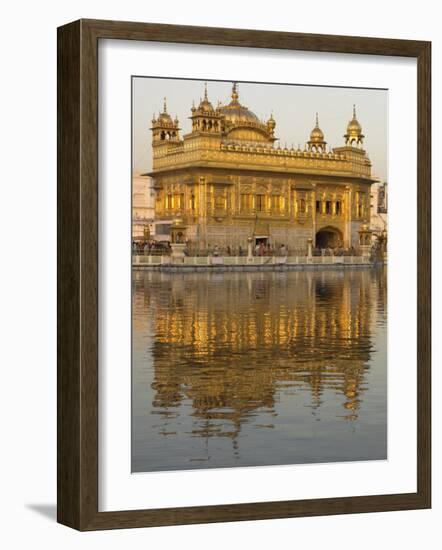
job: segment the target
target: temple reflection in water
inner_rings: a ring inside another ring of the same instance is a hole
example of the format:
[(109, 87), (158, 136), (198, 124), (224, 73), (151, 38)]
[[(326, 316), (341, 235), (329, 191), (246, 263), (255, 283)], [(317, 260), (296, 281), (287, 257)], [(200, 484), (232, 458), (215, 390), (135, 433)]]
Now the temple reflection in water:
[(352, 460), (385, 459), (386, 450), (386, 273), (373, 269), (338, 271), (311, 271), (234, 273), (180, 273), (134, 272), (133, 301), (133, 407), (133, 471), (140, 471)]

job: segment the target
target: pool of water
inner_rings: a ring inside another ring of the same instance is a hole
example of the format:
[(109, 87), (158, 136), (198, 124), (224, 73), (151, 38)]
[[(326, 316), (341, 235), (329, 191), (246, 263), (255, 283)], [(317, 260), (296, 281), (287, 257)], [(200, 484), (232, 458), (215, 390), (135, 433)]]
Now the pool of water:
[(387, 459), (387, 281), (385, 269), (323, 270), (322, 271), (190, 273), (133, 272), (132, 439), (132, 472)]

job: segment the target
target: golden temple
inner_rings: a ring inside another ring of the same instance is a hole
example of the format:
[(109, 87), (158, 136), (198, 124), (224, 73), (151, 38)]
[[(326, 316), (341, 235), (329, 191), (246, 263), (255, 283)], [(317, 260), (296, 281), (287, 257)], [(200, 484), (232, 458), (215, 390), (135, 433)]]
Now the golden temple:
[(191, 108), (191, 131), (181, 137), (179, 121), (168, 113), (165, 99), (163, 111), (152, 119), (153, 170), (149, 175), (154, 178), (156, 223), (174, 220), (183, 229), (179, 238), (195, 251), (214, 247), (238, 249), (246, 246), (248, 237), (276, 248), (283, 245), (299, 252), (307, 251), (307, 240), (312, 239), (313, 245), (322, 248), (359, 247), (359, 229), (370, 222), (370, 188), (374, 180), (371, 175), (371, 162), (363, 147), (364, 136), (353, 106), (353, 115), (346, 128), (342, 147), (328, 147), (316, 113), (316, 123), (304, 148), (289, 148), (276, 145), (276, 122), (272, 115), (264, 122), (239, 101), (238, 85), (234, 82), (229, 103), (214, 107), (208, 96), (207, 84), (199, 105)]

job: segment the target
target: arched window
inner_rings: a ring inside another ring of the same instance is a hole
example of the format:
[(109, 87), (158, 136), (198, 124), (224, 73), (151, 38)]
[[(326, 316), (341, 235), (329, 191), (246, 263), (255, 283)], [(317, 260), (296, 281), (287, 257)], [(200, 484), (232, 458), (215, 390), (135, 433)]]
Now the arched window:
[(223, 195), (216, 195), (215, 198), (215, 209), (218, 210), (224, 210), (226, 205), (225, 204), (225, 199)]
[(280, 213), (282, 204), (282, 199), (281, 195), (272, 195), (271, 198), (271, 210), (275, 213)]
[(255, 210), (259, 212), (262, 212), (266, 210), (266, 196), (263, 194), (259, 194), (255, 195)]
[(301, 198), (300, 203), (300, 211), (301, 213), (305, 213), (306, 211), (306, 203), (305, 199)]
[(240, 206), (241, 212), (248, 212), (251, 210), (252, 206), (252, 195), (248, 193), (242, 193), (240, 197)]

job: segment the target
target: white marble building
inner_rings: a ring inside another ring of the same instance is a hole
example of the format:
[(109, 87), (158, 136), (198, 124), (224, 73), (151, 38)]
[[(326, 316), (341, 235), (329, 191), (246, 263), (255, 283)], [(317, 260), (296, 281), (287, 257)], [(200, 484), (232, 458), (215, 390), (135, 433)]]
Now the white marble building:
[(153, 237), (154, 231), (155, 201), (155, 195), (152, 186), (152, 178), (135, 172), (132, 179), (132, 238), (135, 240), (142, 240), (146, 238)]

